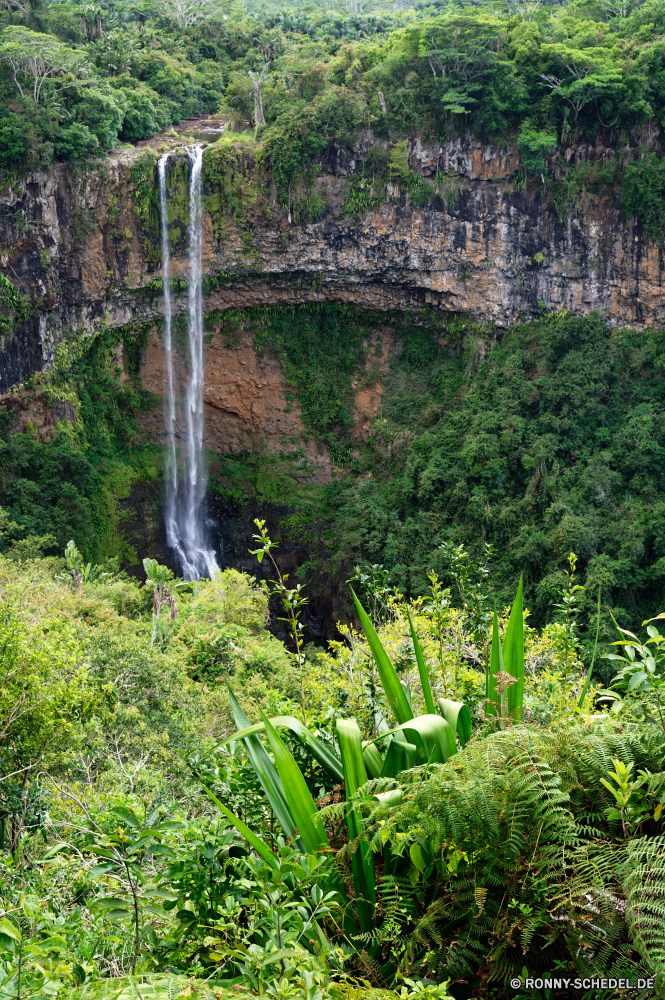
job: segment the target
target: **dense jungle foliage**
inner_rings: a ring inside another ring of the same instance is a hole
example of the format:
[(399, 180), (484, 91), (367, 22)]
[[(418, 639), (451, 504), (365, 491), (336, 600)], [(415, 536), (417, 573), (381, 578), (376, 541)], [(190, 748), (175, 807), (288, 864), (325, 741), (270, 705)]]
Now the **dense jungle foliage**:
[[(469, 601), (459, 609), (434, 571), (424, 596), (408, 604), (378, 570), (355, 574), (363, 632), (349, 629), (326, 651), (300, 642), (299, 606), (274, 567), (295, 644), (292, 653), (267, 631), (268, 588), (242, 573), (225, 569), (216, 580), (184, 585), (153, 560), (145, 560), (145, 583), (129, 578), (111, 562), (93, 566), (70, 542), (62, 559), (0, 558), (0, 629), (3, 669), (0, 691), (0, 989), (5, 997), (216, 997), (264, 994), (289, 1000), (437, 1000), (446, 996), (513, 997), (512, 978), (522, 980), (521, 996), (607, 996), (589, 977), (640, 978), (660, 991), (665, 959), (661, 943), (665, 726), (661, 712), (663, 637), (653, 623), (640, 641), (618, 630), (620, 670), (612, 691), (600, 693), (577, 634), (580, 592), (572, 553), (554, 622), (540, 631), (529, 627), (519, 588), (512, 609), (492, 610), (492, 589), (461, 574), (458, 585)], [(273, 555), (264, 525), (257, 521), (257, 550)], [(545, 984), (558, 978), (579, 979), (578, 988)]]
[[(371, 146), (364, 168), (375, 180), (391, 172), (401, 179), (400, 142), (421, 137), (427, 142), (442, 141), (470, 132), (484, 141), (517, 143), (524, 163), (518, 182), (532, 178), (546, 187), (556, 175), (555, 204), (562, 213), (581, 208), (590, 194), (619, 196), (625, 213), (639, 215), (649, 235), (660, 236), (664, 224), (659, 134), (665, 110), (661, 45), (665, 9), (659, 0), (579, 0), (565, 5), (522, 2), (473, 4), (422, 0), (406, 9), (348, 0), (349, 6), (307, 4), (291, 11), (215, 0), (155, 0), (102, 4), (8, 0), (1, 14), (0, 51), (0, 166), (13, 169), (50, 165), (54, 159), (78, 161), (105, 154), (121, 143), (137, 143), (186, 119), (220, 113), (234, 129), (261, 134), (264, 155), (282, 202), (289, 205), (296, 189), (311, 186), (319, 159), (333, 148), (349, 149), (364, 129), (393, 144), (390, 156), (381, 145)], [(562, 170), (558, 150), (577, 142), (600, 144), (607, 152), (598, 162)], [(359, 210), (386, 196), (377, 183), (355, 200)], [(415, 182), (411, 201), (427, 201), (431, 189)]]
[[(285, 442), (283, 453), (215, 456), (210, 492), (226, 502), (280, 507), (277, 551), (259, 518), (252, 550), (264, 581), (227, 568), (214, 580), (186, 584), (152, 558), (139, 559), (131, 530), (142, 490), (157, 524), (164, 460), (149, 431), (157, 402), (140, 385), (140, 360), (148, 328), (138, 323), (66, 345), (51, 369), (4, 398), (0, 417), (0, 1000), (166, 1000), (267, 995), (282, 1000), (436, 1000), (446, 997), (610, 997), (621, 978), (665, 994), (665, 750), (663, 592), (665, 565), (663, 338), (558, 313), (501, 332), (455, 316), (365, 314), (334, 304), (208, 316), (210, 332), (233, 340), (238, 325), (251, 328), (256, 350), (276, 354), (310, 436), (332, 458), (332, 482), (311, 485), (302, 442)], [(272, 1), (152, 0), (95, 3), (6, 0), (0, 13), (0, 162), (5, 184), (27, 170), (67, 160), (74, 176), (122, 144), (142, 142), (190, 118), (218, 115), (245, 138), (270, 192), (297, 223), (323, 215), (327, 203), (315, 184), (319, 167), (373, 134), (343, 195), (349, 219), (396, 196), (417, 206), (460, 196), (457, 178), (417, 175), (408, 154), (418, 139), (433, 143), (467, 134), (520, 150), (514, 187), (538, 186), (562, 217), (584, 211), (591, 198), (613, 198), (657, 241), (665, 230), (663, 3), (658, 0), (579, 0), (566, 5), (517, 2), (316, 5), (281, 11)], [(321, 574), (343, 593), (348, 623), (325, 649), (308, 641), (305, 602)], [(0, 334), (28, 317), (32, 305), (8, 276), (0, 275)], [(354, 390), (380, 390), (381, 406), (366, 435), (355, 426)], [(602, 146), (604, 155), (569, 169), (562, 167), (572, 143)], [(137, 164), (137, 212), (155, 195)], [(287, 546), (299, 565), (292, 579), (282, 576), (280, 554)], [(223, 142), (206, 158), (207, 182), (225, 155)], [(229, 189), (225, 212), (243, 212)]]

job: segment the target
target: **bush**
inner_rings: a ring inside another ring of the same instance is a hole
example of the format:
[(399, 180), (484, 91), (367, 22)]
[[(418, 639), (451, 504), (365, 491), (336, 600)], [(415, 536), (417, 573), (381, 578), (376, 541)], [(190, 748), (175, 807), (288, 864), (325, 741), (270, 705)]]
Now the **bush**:
[(85, 91), (82, 101), (76, 106), (76, 118), (78, 122), (83, 123), (96, 137), (102, 150), (109, 150), (118, 144), (118, 135), (123, 125), (123, 120), (125, 116), (125, 98), (122, 92), (110, 92), (103, 90), (90, 88)]
[(24, 127), (22, 122), (17, 114), (10, 112), (0, 119), (0, 166), (8, 168), (18, 166), (23, 162), (26, 151), (26, 141)]
[(284, 112), (265, 133), (264, 146), (282, 206), (290, 206), (296, 185), (311, 185), (316, 174), (312, 161), (322, 154), (330, 142), (334, 141), (337, 146), (349, 146), (352, 140), (352, 130), (360, 121), (361, 113), (358, 99), (345, 88), (337, 87), (314, 99), (310, 104), (295, 113), (291, 110)]
[(99, 149), (100, 144), (96, 135), (85, 125), (78, 122), (74, 122), (61, 132), (60, 136), (55, 140), (55, 152), (60, 159), (67, 160), (81, 159), (94, 153)]
[(659, 159), (654, 154), (647, 154), (642, 160), (628, 165), (620, 197), (620, 201), (625, 217), (635, 214), (643, 227), (645, 235), (657, 241), (661, 241), (665, 233), (665, 160)]
[(124, 92), (127, 104), (121, 134), (122, 140), (134, 142), (148, 138), (159, 130), (159, 125), (157, 119), (157, 109), (146, 93), (136, 92)]

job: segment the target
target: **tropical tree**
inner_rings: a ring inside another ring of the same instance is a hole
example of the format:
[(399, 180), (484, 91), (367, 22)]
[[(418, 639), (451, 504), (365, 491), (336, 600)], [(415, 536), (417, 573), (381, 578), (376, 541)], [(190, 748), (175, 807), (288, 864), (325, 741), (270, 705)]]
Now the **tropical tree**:
[[(113, 570), (104, 570), (103, 566), (98, 564), (85, 563), (82, 553), (78, 549), (73, 539), (70, 539), (65, 549), (65, 556), (69, 573), (58, 573), (54, 578), (57, 583), (67, 583), (77, 592), (82, 592), (84, 583), (87, 583), (111, 577), (113, 574)], [(107, 563), (117, 569), (118, 560), (108, 560)]]
[(0, 39), (0, 60), (10, 65), (15, 84), (22, 97), (32, 99), (36, 111), (38, 107), (43, 89), (48, 80), (50, 92), (58, 92), (81, 84), (81, 80), (75, 76), (83, 70), (82, 56), (69, 48), (54, 36), (36, 32), (22, 26), (13, 25), (6, 28)]
[(146, 575), (146, 588), (153, 590), (153, 608), (151, 645), (159, 644), (165, 642), (168, 637), (168, 631), (170, 623), (176, 620), (178, 615), (178, 608), (174, 597), (175, 593), (188, 587), (188, 582), (176, 580), (173, 573), (168, 567), (161, 565), (155, 559), (145, 558), (143, 564)]
[(543, 55), (548, 55), (565, 70), (565, 74), (555, 73), (539, 73), (544, 85), (558, 95), (571, 106), (575, 113), (576, 122), (581, 110), (588, 104), (617, 87), (622, 77), (622, 70), (609, 51), (596, 47), (592, 49), (577, 49), (562, 43), (541, 46)]
[(155, 13), (172, 21), (181, 29), (192, 27), (198, 24), (221, 19), (229, 8), (229, 4), (223, 0), (153, 0), (151, 7)]

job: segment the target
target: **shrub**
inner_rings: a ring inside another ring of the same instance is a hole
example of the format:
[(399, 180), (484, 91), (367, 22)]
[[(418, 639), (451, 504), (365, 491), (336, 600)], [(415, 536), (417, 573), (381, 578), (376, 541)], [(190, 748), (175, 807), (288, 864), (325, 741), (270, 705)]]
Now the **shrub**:
[(635, 214), (643, 227), (645, 235), (659, 242), (665, 233), (665, 160), (659, 159), (654, 154), (648, 154), (641, 160), (628, 165), (620, 197), (620, 201), (625, 217)]
[(116, 146), (118, 141), (118, 135), (122, 127), (125, 114), (125, 95), (120, 91), (111, 92), (99, 89), (89, 89), (85, 91), (82, 101), (77, 105), (76, 112), (77, 121), (84, 123), (97, 138), (101, 149), (109, 150)]
[(145, 93), (137, 92), (125, 94), (127, 104), (121, 134), (122, 140), (134, 142), (148, 138), (159, 130), (156, 107)]
[(281, 203), (285, 207), (290, 206), (296, 184), (312, 184), (315, 174), (312, 161), (320, 157), (330, 142), (342, 147), (350, 145), (352, 130), (360, 121), (360, 107), (358, 99), (345, 88), (337, 87), (319, 96), (295, 114), (292, 110), (284, 112), (264, 134), (264, 146)]
[(100, 145), (98, 138), (87, 126), (78, 122), (74, 122), (61, 132), (60, 136), (55, 140), (55, 152), (60, 159), (67, 160), (81, 159), (92, 154), (98, 150)]
[(19, 116), (11, 112), (0, 118), (0, 166), (9, 168), (20, 165), (23, 161), (26, 151), (26, 142), (23, 124)]

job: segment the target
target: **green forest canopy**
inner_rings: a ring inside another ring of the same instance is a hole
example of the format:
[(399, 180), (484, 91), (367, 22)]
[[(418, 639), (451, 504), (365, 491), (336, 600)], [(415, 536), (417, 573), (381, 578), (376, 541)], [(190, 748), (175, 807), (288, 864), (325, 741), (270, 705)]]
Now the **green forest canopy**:
[(0, 19), (0, 83), (3, 109), (0, 124), (0, 166), (47, 166), (55, 159), (76, 159), (102, 154), (121, 143), (142, 140), (187, 118), (223, 110), (240, 129), (255, 127), (251, 75), (263, 72), (263, 105), (268, 133), (283, 133), (295, 116), (325, 116), (325, 93), (348, 94), (348, 128), (372, 125), (375, 134), (394, 140), (408, 135), (444, 139), (470, 130), (483, 140), (517, 137), (529, 169), (542, 172), (542, 157), (558, 145), (602, 134), (614, 142), (659, 148), (657, 139), (665, 110), (665, 79), (662, 46), (665, 12), (663, 0), (581, 0), (565, 5), (440, 2), (396, 10), (354, 3), (323, 8), (311, 3), (295, 10), (170, 0), (136, 3), (44, 3), (40, 0), (10, 0)]

